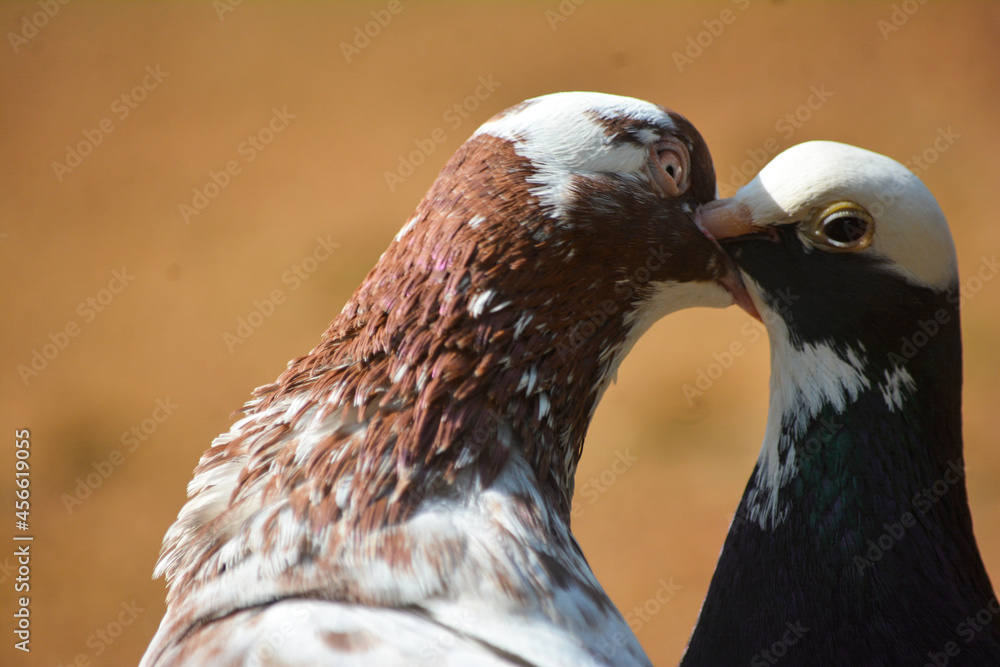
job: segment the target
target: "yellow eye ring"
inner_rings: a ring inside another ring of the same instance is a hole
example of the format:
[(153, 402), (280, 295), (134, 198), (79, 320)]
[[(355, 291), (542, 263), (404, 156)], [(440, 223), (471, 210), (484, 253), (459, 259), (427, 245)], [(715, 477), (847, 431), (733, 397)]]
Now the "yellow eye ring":
[(862, 250), (870, 245), (873, 239), (875, 228), (874, 219), (864, 208), (853, 202), (838, 202), (825, 208), (817, 214), (805, 230), (806, 236), (816, 247), (833, 252), (850, 252)]

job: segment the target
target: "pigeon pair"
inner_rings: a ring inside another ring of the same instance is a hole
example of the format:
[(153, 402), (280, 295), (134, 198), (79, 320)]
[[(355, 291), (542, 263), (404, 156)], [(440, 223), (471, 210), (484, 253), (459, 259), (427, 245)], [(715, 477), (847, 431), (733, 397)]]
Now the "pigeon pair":
[(1000, 609), (978, 551), (966, 496), (961, 428), (961, 350), (955, 252), (945, 217), (927, 188), (902, 165), (886, 157), (835, 142), (811, 142), (788, 149), (729, 200), (715, 201), (715, 176), (706, 142), (684, 117), (645, 101), (594, 93), (562, 93), (528, 100), (493, 117), (461, 147), (315, 348), (255, 394), (240, 420), (205, 452), (188, 487), (189, 498), (166, 536), (156, 573), (169, 581), (168, 610), (142, 665), (390, 665), (509, 666), (650, 665), (638, 641), (594, 576), (570, 530), (573, 479), (590, 419), (623, 358), (651, 323), (684, 307), (738, 305), (766, 324), (772, 344), (771, 406), (760, 456), (737, 512), (682, 665), (1000, 665)]

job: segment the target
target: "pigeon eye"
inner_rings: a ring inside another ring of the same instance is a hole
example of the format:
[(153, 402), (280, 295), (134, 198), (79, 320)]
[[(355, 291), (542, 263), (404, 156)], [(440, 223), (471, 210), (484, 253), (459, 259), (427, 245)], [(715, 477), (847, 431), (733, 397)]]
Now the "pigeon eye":
[(808, 235), (816, 246), (827, 251), (840, 252), (857, 251), (868, 247), (872, 241), (875, 227), (873, 218), (867, 211), (858, 205), (850, 202), (839, 202), (828, 207), (817, 215)]
[(674, 197), (678, 196), (687, 190), (689, 183), (688, 177), (690, 161), (688, 152), (684, 146), (677, 142), (664, 140), (650, 147), (650, 163), (649, 167), (654, 181), (667, 196)]
[(676, 181), (680, 178), (683, 168), (678, 157), (673, 151), (666, 150), (658, 152), (658, 159), (666, 172), (671, 177)]

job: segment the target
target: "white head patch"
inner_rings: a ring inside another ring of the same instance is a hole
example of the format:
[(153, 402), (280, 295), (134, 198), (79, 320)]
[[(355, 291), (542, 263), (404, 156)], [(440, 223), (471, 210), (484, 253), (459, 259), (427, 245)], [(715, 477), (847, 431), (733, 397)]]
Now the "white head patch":
[(749, 183), (733, 197), (750, 208), (755, 222), (760, 225), (781, 224), (806, 219), (818, 209), (839, 201), (852, 201), (864, 207), (875, 220), (875, 232), (871, 246), (863, 252), (875, 252), (890, 260), (889, 267), (914, 284), (941, 290), (951, 287), (957, 281), (957, 261), (953, 241), (944, 215), (934, 197), (920, 179), (901, 164), (888, 157), (850, 145), (827, 141), (810, 141), (792, 147), (777, 156)]
[[(482, 125), (474, 135), (487, 134), (513, 142), (517, 154), (531, 161), (538, 171), (530, 181), (539, 185), (531, 191), (545, 207), (552, 208), (559, 217), (565, 210), (569, 195), (568, 188), (574, 174), (599, 173), (634, 173), (639, 176), (650, 155), (643, 147), (632, 142), (611, 142), (606, 126), (600, 124), (600, 119), (624, 118), (661, 127), (676, 129), (670, 117), (661, 107), (638, 99), (593, 92), (565, 92), (534, 98)], [(648, 146), (655, 143), (660, 135), (654, 128), (638, 130), (636, 137)]]

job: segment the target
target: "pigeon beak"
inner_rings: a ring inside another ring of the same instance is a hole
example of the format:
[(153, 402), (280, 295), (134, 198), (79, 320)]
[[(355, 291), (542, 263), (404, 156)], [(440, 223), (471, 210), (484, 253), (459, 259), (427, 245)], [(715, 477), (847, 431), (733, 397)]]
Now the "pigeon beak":
[(740, 272), (737, 268), (733, 267), (717, 280), (717, 283), (725, 289), (732, 295), (734, 303), (750, 315), (759, 321), (763, 322), (761, 315), (757, 309), (751, 296), (747, 290), (740, 276)]
[(702, 206), (698, 211), (699, 225), (715, 239), (719, 240), (741, 236), (761, 231), (761, 229), (753, 224), (753, 216), (749, 208), (743, 203), (730, 198), (710, 202)]
[[(721, 240), (754, 234), (770, 233), (769, 229), (754, 224), (751, 211), (746, 205), (733, 199), (712, 201), (700, 207), (696, 215), (695, 222), (710, 239), (717, 243)], [(742, 280), (740, 270), (726, 253), (730, 269), (716, 281), (733, 296), (734, 303), (757, 320), (762, 322), (762, 318)]]

